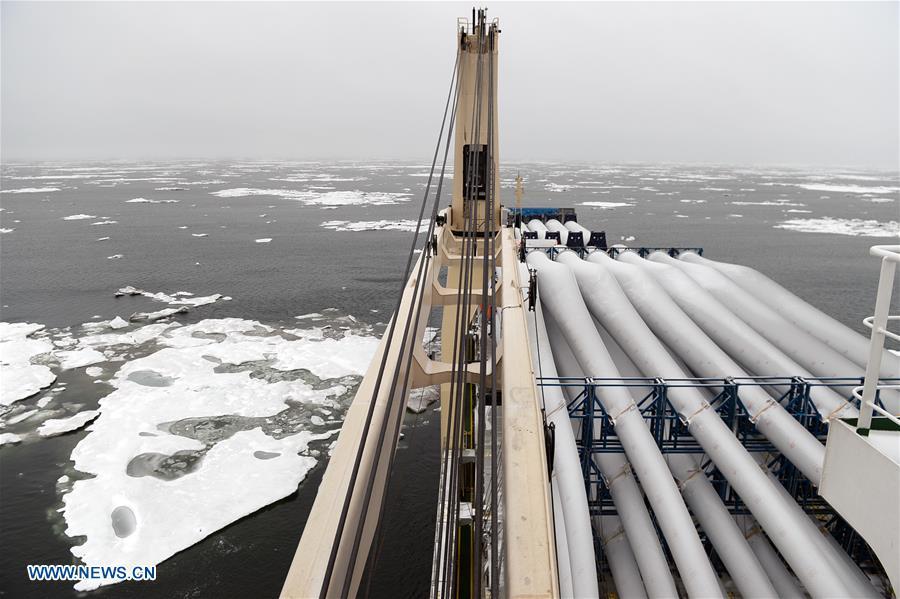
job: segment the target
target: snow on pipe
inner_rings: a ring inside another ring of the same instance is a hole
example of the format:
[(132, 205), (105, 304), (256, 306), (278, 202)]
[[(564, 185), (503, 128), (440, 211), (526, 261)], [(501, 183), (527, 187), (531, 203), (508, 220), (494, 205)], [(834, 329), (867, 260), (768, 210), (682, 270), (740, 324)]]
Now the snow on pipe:
[[(648, 596), (652, 598), (669, 598), (678, 596), (676, 586), (640, 489), (625, 456), (611, 453), (594, 457), (594, 462), (601, 471), (626, 534), (627, 543), (632, 548)], [(558, 326), (549, 315), (545, 315), (548, 333), (554, 353), (554, 358), (559, 374), (565, 377), (584, 377), (583, 372)], [(566, 386), (564, 390), (570, 401), (575, 399), (579, 392), (575, 387)], [(633, 581), (621, 581), (624, 588), (632, 587)], [(618, 589), (621, 582), (613, 569), (614, 580)]]
[[(746, 372), (695, 324), (651, 277), (640, 268), (611, 259), (603, 252), (593, 252), (587, 258), (587, 262), (605, 266), (618, 282), (631, 304), (660, 341), (664, 342), (684, 360), (696, 376), (714, 378), (749, 376)], [(740, 400), (758, 430), (768, 439), (802, 472), (816, 485), (820, 480), (825, 451), (824, 446), (767, 393), (762, 388), (748, 385), (741, 388)]]
[[(785, 557), (815, 596), (828, 596), (835, 589), (842, 588), (842, 583), (827, 565), (829, 561), (827, 551), (810, 549), (817, 546), (813, 533), (803, 527), (808, 518), (792, 499), (785, 500), (757, 464), (696, 388), (675, 386), (669, 389), (668, 398), (679, 413), (687, 422), (689, 430), (771, 536)], [(584, 300), (591, 311), (645, 376), (676, 379), (687, 376), (657, 339), (638, 314), (610, 271), (600, 264), (584, 262), (574, 252), (562, 252), (556, 260), (570, 267), (574, 273)], [(683, 480), (690, 475), (691, 465), (676, 459), (676, 478)], [(753, 596), (771, 596), (772, 590), (767, 584), (765, 589), (756, 585), (750, 594), (742, 590), (743, 594)], [(714, 499), (705, 495), (704, 510), (712, 510), (715, 503), (721, 503), (710, 485)], [(736, 542), (733, 536), (731, 541), (723, 541), (734, 548)], [(733, 555), (736, 568), (741, 558)], [(738, 531), (732, 528), (732, 534), (737, 535)]]
[[(703, 547), (688, 511), (663, 457), (633, 400), (625, 388), (605, 387), (598, 390), (600, 400), (612, 418), (626, 454), (639, 477), (673, 557), (689, 597), (710, 597), (721, 596), (718, 580)], [(565, 266), (551, 262), (544, 252), (531, 252), (527, 258), (529, 264), (537, 268), (542, 302), (553, 316), (584, 372), (608, 374), (615, 377), (617, 372), (583, 302), (573, 275)]]
[[(816, 337), (863, 368), (867, 365), (869, 350), (869, 339), (846, 326), (800, 298), (771, 279), (754, 269), (745, 266), (715, 261), (704, 258), (692, 252), (685, 252), (679, 257), (684, 261), (708, 266), (722, 272), (746, 291), (768, 305), (787, 319)], [(900, 357), (885, 351), (882, 358), (881, 375), (885, 377), (896, 377), (900, 369)]]
[[(662, 286), (669, 295), (692, 320), (718, 345), (744, 367), (756, 374), (813, 377), (812, 373), (792, 359), (736, 314), (746, 316), (738, 307), (731, 303), (725, 305), (679, 268), (670, 265), (679, 262), (660, 252), (653, 253), (654, 262), (647, 260), (632, 252), (624, 252), (617, 259), (642, 268)], [(855, 417), (859, 413), (846, 399), (828, 387), (817, 386), (810, 389), (810, 397), (825, 420), (835, 417)], [(822, 348), (822, 342), (810, 339), (808, 344), (802, 347), (806, 356), (816, 356)], [(781, 393), (787, 391), (784, 386), (780, 386)]]
[[(692, 261), (677, 260), (660, 253), (654, 253), (649, 259), (677, 267), (721, 302), (730, 307), (733, 312), (789, 356), (817, 376), (860, 377), (864, 376), (864, 369), (842, 353), (834, 349), (817, 337), (787, 319), (767, 304), (748, 293), (730, 278), (715, 268)], [(881, 399), (900, 407), (900, 394), (893, 390), (881, 390)], [(856, 417), (855, 407), (852, 413), (844, 412), (839, 417)], [(845, 388), (848, 398), (852, 388)]]
[[(557, 552), (565, 555), (569, 566), (573, 596), (581, 598), (597, 597), (599, 593), (596, 575), (596, 565), (590, 516), (581, 465), (565, 397), (560, 386), (547, 386), (542, 389), (546, 418), (556, 426), (553, 468), (551, 479), (555, 502), (554, 520), (563, 522), (564, 539), (557, 535)], [(554, 378), (558, 376), (540, 304), (535, 306), (534, 319), (527, 319), (535, 373), (539, 376)]]
[[(688, 454), (667, 454), (666, 458), (673, 475), (678, 482), (685, 500), (710, 540), (736, 586), (743, 597), (769, 598), (776, 596), (774, 589), (761, 565), (755, 557), (744, 536), (722, 502), (721, 498), (698, 465), (695, 457)], [(647, 376), (633, 361), (622, 347), (610, 334), (602, 324), (597, 322), (598, 330), (621, 376), (636, 377)], [(638, 387), (629, 387), (630, 392), (637, 402), (646, 394), (646, 389)], [(634, 331), (628, 336), (640, 336), (638, 331)], [(646, 335), (653, 339), (652, 333), (645, 331)], [(618, 285), (611, 281), (613, 286)]]
[(634, 554), (629, 543), (623, 526), (618, 516), (601, 516), (593, 519), (594, 526), (598, 533), (608, 565), (612, 574), (617, 595), (625, 599), (646, 599), (647, 595)]
[(789, 571), (760, 528), (756, 526), (752, 518), (748, 516), (736, 516), (735, 521), (745, 536), (749, 545), (765, 571), (776, 591), (776, 596), (782, 599), (805, 599), (805, 595), (798, 581)]

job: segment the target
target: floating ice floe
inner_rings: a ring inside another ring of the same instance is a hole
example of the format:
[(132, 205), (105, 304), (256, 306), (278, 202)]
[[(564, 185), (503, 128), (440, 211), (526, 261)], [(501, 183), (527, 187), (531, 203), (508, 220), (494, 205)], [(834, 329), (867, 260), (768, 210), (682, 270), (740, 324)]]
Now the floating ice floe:
[(295, 316), (295, 319), (301, 320), (306, 319), (311, 319), (322, 318), (323, 316), (322, 314), (317, 312), (313, 312), (313, 313), (304, 314), (304, 315)]
[(607, 209), (611, 209), (623, 207), (631, 207), (635, 205), (627, 202), (614, 202), (592, 201), (588, 201), (586, 202), (582, 202), (581, 205), (587, 206), (595, 208)]
[(60, 362), (60, 368), (66, 370), (78, 368), (106, 361), (104, 354), (92, 348), (81, 348), (83, 349), (56, 351), (54, 354)]
[(892, 203), (896, 200), (894, 198), (886, 197), (865, 197), (861, 198), (868, 202), (875, 203)]
[(82, 214), (76, 214), (74, 215), (70, 215), (62, 218), (62, 220), (72, 221), (77, 220), (81, 220), (98, 218), (94, 215)]
[[(151, 204), (172, 203), (178, 203), (180, 200), (172, 199), (158, 200), (142, 198), (136, 198), (125, 201), (125, 203), (147, 203)], [(173, 189), (179, 189), (177, 188), (161, 188), (162, 190)]]
[(97, 377), (103, 374), (103, 369), (99, 367), (92, 366), (85, 369), (85, 373), (89, 376), (93, 377)]
[(808, 190), (817, 191), (841, 193), (878, 194), (886, 194), (900, 192), (900, 187), (890, 186), (864, 186), (849, 184), (840, 185), (828, 184), (797, 184), (797, 186)]
[(13, 228), (0, 228), (0, 233), (9, 233), (14, 232), (15, 229)]
[(56, 187), (44, 187), (36, 188), (32, 187), (30, 188), (8, 189), (0, 190), (0, 193), (40, 193), (60, 191), (60, 188)]
[(119, 316), (117, 316), (108, 322), (108, 326), (113, 329), (119, 329), (124, 328), (128, 326), (128, 322)]
[[(156, 565), (221, 528), (294, 492), (317, 461), (309, 451), (310, 442), (327, 440), (335, 431), (302, 430), (327, 424), (321, 416), (341, 407), (335, 400), (348, 392), (343, 379), (333, 384), (310, 384), (294, 376), (256, 377), (250, 373), (262, 359), (276, 368), (274, 356), (293, 355), (292, 370), (305, 370), (321, 378), (336, 378), (364, 371), (378, 343), (376, 338), (368, 338), (365, 355), (357, 352), (357, 335), (347, 334), (341, 339), (287, 340), (259, 323), (237, 319), (216, 319), (171, 329), (157, 339), (165, 347), (150, 355), (125, 363), (110, 382), (116, 389), (100, 401), (100, 415), (71, 454), (76, 469), (94, 477), (76, 481), (63, 498), (66, 535), (86, 538), (71, 551), (86, 564)], [(76, 584), (76, 590), (89, 590), (118, 580), (83, 580)], [(253, 362), (246, 371), (233, 371), (233, 366)], [(230, 371), (222, 372), (220, 365), (230, 364)]]
[(323, 192), (311, 190), (303, 191), (298, 190), (276, 189), (234, 188), (210, 193), (218, 197), (274, 196), (302, 202), (308, 205), (329, 206), (360, 205), (389, 205), (408, 201), (410, 194), (405, 193), (374, 192), (357, 190), (351, 191), (327, 191)]
[(187, 313), (190, 309), (186, 306), (182, 306), (178, 308), (168, 308), (152, 312), (137, 312), (132, 314), (128, 319), (133, 322), (148, 321), (152, 321), (170, 317), (176, 314)]
[(179, 326), (175, 323), (154, 323), (156, 324), (146, 325), (125, 333), (115, 333), (93, 334), (82, 337), (78, 340), (78, 344), (83, 347), (103, 347), (130, 346), (140, 345), (152, 339), (158, 338), (162, 333), (171, 328)]
[(789, 209), (784, 212), (789, 213), (810, 213), (813, 211), (808, 210), (796, 209)]
[[(400, 220), (358, 221), (356, 222), (339, 220), (325, 221), (319, 226), (337, 231), (346, 231), (355, 232), (375, 230), (394, 230), (410, 232), (414, 232), (419, 221), (408, 219)], [(428, 219), (423, 219), (420, 231), (426, 231), (430, 222)]]
[(272, 241), (272, 238), (262, 238), (258, 239), (255, 239), (255, 243), (268, 243)]
[(107, 259), (113, 260), (120, 259), (124, 257), (123, 254), (116, 254), (114, 255), (108, 256)]
[(107, 220), (98, 221), (90, 224), (93, 226), (102, 225), (104, 225), (117, 224), (119, 222), (115, 220), (111, 220), (107, 219)]
[(44, 437), (49, 437), (58, 435), (77, 430), (81, 428), (96, 418), (100, 414), (100, 410), (85, 410), (65, 419), (49, 419), (43, 422), (41, 426), (37, 429), (38, 434)]
[(807, 204), (778, 200), (773, 201), (771, 200), (766, 200), (762, 201), (734, 201), (730, 202), (731, 205), (748, 206), (767, 206), (790, 207), (803, 207)]
[(15, 444), (21, 442), (22, 438), (21, 436), (13, 433), (0, 433), (0, 446), (11, 444)]
[(773, 226), (776, 228), (804, 232), (834, 234), (857, 236), (896, 238), (900, 236), (900, 222), (896, 221), (882, 222), (876, 220), (848, 219), (828, 217), (821, 218), (799, 219), (788, 220)]
[(96, 239), (96, 241), (103, 241), (108, 240), (111, 238), (107, 236), (104, 237), (101, 237)]
[(206, 233), (192, 233), (191, 236), (199, 238), (206, 237), (209, 235)]
[(0, 388), (0, 404), (7, 406), (35, 394), (55, 381), (57, 376), (46, 366), (38, 364), (32, 364), (31, 359), (40, 355), (51, 353), (55, 348), (48, 339), (33, 338), (33, 334), (43, 329), (44, 325), (29, 323), (9, 323), (1, 322), (0, 327), (0, 377), (2, 381)]
[(176, 292), (170, 295), (160, 292), (150, 292), (131, 286), (127, 286), (117, 290), (114, 295), (118, 297), (127, 295), (132, 296), (141, 295), (157, 301), (173, 305), (191, 306), (196, 307), (213, 303), (219, 300), (228, 300), (232, 298), (225, 297), (220, 294), (214, 294), (209, 296), (197, 297), (193, 297), (193, 293), (182, 291)]

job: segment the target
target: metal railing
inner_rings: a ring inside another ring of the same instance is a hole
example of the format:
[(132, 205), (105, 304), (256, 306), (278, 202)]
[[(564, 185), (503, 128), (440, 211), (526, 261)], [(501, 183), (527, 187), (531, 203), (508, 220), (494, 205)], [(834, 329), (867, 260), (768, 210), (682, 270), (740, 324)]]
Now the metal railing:
[(870, 247), (870, 254), (882, 258), (878, 289), (876, 297), (875, 314), (863, 320), (864, 324), (872, 330), (870, 341), (870, 350), (863, 384), (853, 390), (854, 396), (860, 400), (860, 410), (857, 426), (857, 433), (864, 437), (868, 435), (872, 425), (873, 412), (877, 412), (900, 427), (900, 420), (881, 406), (877, 406), (876, 399), (879, 389), (898, 389), (900, 385), (879, 383), (885, 337), (900, 341), (900, 336), (887, 330), (888, 322), (900, 320), (900, 316), (891, 316), (889, 313), (896, 267), (900, 260), (900, 245), (882, 245)]

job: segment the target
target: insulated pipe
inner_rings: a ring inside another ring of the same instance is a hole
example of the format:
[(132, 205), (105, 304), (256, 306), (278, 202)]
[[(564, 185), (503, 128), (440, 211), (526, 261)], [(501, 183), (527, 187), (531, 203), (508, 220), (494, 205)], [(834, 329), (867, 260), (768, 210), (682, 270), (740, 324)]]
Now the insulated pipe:
[[(679, 257), (684, 261), (708, 266), (722, 272), (746, 291), (768, 305), (787, 319), (816, 337), (863, 368), (867, 365), (870, 340), (795, 295), (774, 281), (754, 269), (745, 266), (709, 260), (691, 252), (685, 252)], [(900, 357), (884, 351), (881, 367), (881, 377), (896, 377), (900, 369)]]
[[(718, 270), (707, 265), (683, 260), (676, 260), (662, 253), (655, 253), (649, 258), (656, 262), (664, 263), (678, 268), (725, 305), (730, 307), (734, 314), (751, 326), (785, 353), (814, 374), (821, 377), (833, 377), (864, 376), (864, 370), (844, 354), (834, 349), (818, 338), (787, 319), (768, 305), (747, 292), (731, 279)], [(882, 400), (889, 400), (900, 406), (900, 395), (894, 390), (881, 390)], [(855, 407), (852, 413), (841, 413), (839, 417), (856, 417)], [(848, 397), (852, 389), (852, 385), (845, 389)], [(892, 376), (898, 376), (899, 370)]]
[(686, 454), (671, 454), (669, 458), (670, 468), (681, 486), (683, 496), (716, 550), (742, 597), (766, 599), (777, 596), (776, 590), (746, 540), (704, 472), (699, 466), (694, 458)]
[[(814, 377), (809, 371), (784, 353), (737, 315), (747, 316), (739, 307), (732, 303), (724, 305), (686, 273), (671, 264), (679, 262), (660, 252), (653, 252), (651, 262), (631, 252), (625, 252), (619, 256), (619, 260), (642, 268), (659, 283), (689, 317), (720, 347), (739, 363), (755, 374)], [(833, 417), (856, 417), (859, 411), (837, 393), (828, 387), (815, 386), (810, 389), (810, 397), (825, 421)], [(816, 356), (820, 349), (829, 350), (817, 340), (810, 339), (803, 352), (807, 356)], [(779, 387), (782, 393), (786, 391), (783, 385)], [(683, 263), (685, 267), (695, 266)], [(853, 365), (854, 371), (859, 369)]]
[[(817, 520), (808, 516), (801, 523), (802, 529), (813, 538), (817, 547), (826, 554), (831, 568), (841, 576), (849, 591), (847, 596), (856, 598), (863, 597), (875, 598), (879, 597), (870, 580), (849, 557), (841, 546), (833, 540), (829, 532), (825, 528), (820, 528)], [(761, 469), (774, 484), (777, 491), (787, 501), (793, 501), (792, 497), (767, 466), (765, 454), (757, 453), (752, 455)]]
[[(630, 302), (657, 337), (679, 354), (696, 376), (715, 378), (749, 376), (738, 364), (711, 340), (702, 331), (678, 306), (654, 280), (640, 268), (611, 259), (604, 252), (593, 252), (588, 257), (588, 262), (605, 266), (618, 282)], [(747, 385), (741, 388), (740, 400), (748, 412), (751, 420), (764, 436), (772, 442), (788, 459), (816, 485), (820, 480), (825, 451), (823, 445), (761, 388)]]
[(736, 516), (735, 521), (747, 539), (748, 543), (759, 562), (765, 570), (780, 599), (805, 599), (806, 596), (797, 580), (789, 571), (762, 531), (753, 521), (752, 517), (746, 516)]
[[(555, 441), (551, 487), (559, 501), (555, 501), (554, 517), (557, 523), (563, 522), (563, 539), (557, 533), (557, 554), (565, 554), (570, 571), (570, 586), (574, 597), (585, 598), (597, 597), (599, 593), (590, 516), (581, 466), (566, 400), (560, 386), (548, 385), (541, 388), (546, 418), (555, 425)], [(527, 319), (535, 372), (542, 377), (554, 378), (558, 377), (540, 303), (535, 306), (534, 317)], [(561, 589), (564, 575), (560, 574)]]
[[(604, 454), (594, 457), (594, 462), (601, 471), (627, 536), (628, 543), (632, 549), (648, 596), (655, 599), (678, 597), (676, 586), (640, 489), (626, 458), (621, 454)], [(551, 318), (546, 318), (548, 333), (554, 353), (554, 358), (559, 374), (565, 377), (584, 377), (583, 372), (559, 328)], [(563, 388), (570, 401), (575, 399), (579, 393), (575, 388), (568, 386)]]
[(570, 231), (577, 232), (581, 232), (583, 236), (585, 243), (590, 239), (591, 231), (581, 225), (576, 221), (568, 221), (563, 225)]
[(601, 541), (603, 550), (613, 578), (616, 594), (623, 599), (646, 599), (647, 595), (635, 557), (619, 517), (615, 516), (603, 516), (592, 519)]
[[(665, 455), (671, 471), (680, 486), (682, 494), (695, 517), (703, 528), (742, 596), (767, 599), (777, 595), (761, 565), (756, 559), (744, 536), (723, 504), (721, 498), (698, 465), (694, 456), (687, 454), (672, 453)], [(641, 371), (621, 346), (609, 333), (601, 323), (597, 323), (598, 331), (613, 359), (621, 376), (636, 377), (648, 376), (646, 372)], [(637, 402), (645, 394), (645, 390), (639, 387), (628, 387)], [(647, 331), (648, 338), (654, 338), (651, 332)]]
[[(809, 520), (793, 500), (785, 500), (768, 477), (759, 468), (756, 461), (739, 442), (697, 388), (684, 386), (669, 387), (667, 397), (688, 425), (689, 430), (760, 522), (813, 595), (824, 597), (843, 587), (843, 582), (828, 566), (828, 553), (816, 549), (816, 538), (802, 525)], [(584, 262), (574, 252), (563, 252), (557, 257), (557, 261), (572, 267), (584, 300), (593, 314), (619, 343), (644, 376), (674, 379), (685, 377), (685, 373), (662, 346), (631, 304), (612, 273), (602, 264)], [(750, 594), (741, 589), (743, 595), (771, 596), (773, 588), (756, 585)], [(689, 474), (690, 466), (677, 459), (674, 464), (683, 476)], [(736, 568), (748, 551), (743, 556), (727, 555)], [(725, 533), (720, 524), (709, 522), (710, 526), (720, 529), (711, 534)], [(701, 505), (704, 510), (714, 509), (710, 500)], [(752, 582), (755, 574), (746, 571), (750, 580), (745, 579), (740, 582)], [(710, 486), (715, 503), (721, 503)], [(754, 573), (764, 579), (761, 568)], [(730, 532), (742, 539), (734, 527)], [(734, 546), (733, 536), (731, 541), (719, 541)], [(729, 570), (737, 585), (737, 575)]]
[[(598, 395), (605, 409), (611, 416), (628, 459), (636, 471), (672, 554), (688, 594), (692, 597), (714, 597), (721, 596), (718, 580), (708, 559), (691, 518), (665, 462), (632, 398), (624, 388), (609, 387), (600, 389)], [(600, 376), (618, 376), (615, 366), (606, 350), (583, 302), (573, 274), (565, 266), (551, 262), (544, 252), (531, 252), (527, 258), (528, 263), (537, 268), (542, 302), (559, 326), (584, 372)]]
[(539, 233), (538, 234), (539, 239), (545, 239), (545, 235), (548, 230), (547, 226), (539, 219), (532, 219), (526, 224), (531, 231)]
[[(555, 219), (549, 219), (546, 224), (546, 225), (549, 230), (559, 232), (562, 245), (566, 246), (569, 230), (561, 223)], [(584, 241), (586, 244), (589, 238), (585, 238)]]
[(553, 504), (554, 528), (556, 547), (557, 567), (560, 595), (562, 599), (570, 597), (578, 597), (573, 588), (573, 578), (571, 569), (569, 548), (566, 536), (565, 521), (558, 486), (551, 483), (551, 492)]

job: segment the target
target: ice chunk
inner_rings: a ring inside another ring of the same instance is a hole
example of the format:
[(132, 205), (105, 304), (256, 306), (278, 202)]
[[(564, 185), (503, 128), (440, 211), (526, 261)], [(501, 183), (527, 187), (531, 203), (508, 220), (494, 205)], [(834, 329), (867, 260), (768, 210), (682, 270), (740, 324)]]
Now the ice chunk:
[[(124, 203), (148, 203), (152, 204), (169, 203), (178, 203), (180, 200), (172, 199), (158, 200), (142, 198), (133, 198), (135, 199), (128, 200)], [(162, 190), (166, 190), (166, 188), (162, 188)]]
[(132, 314), (128, 319), (133, 322), (142, 321), (151, 321), (169, 317), (181, 313), (187, 313), (189, 309), (186, 305), (178, 308), (168, 308), (152, 312), (137, 312)]
[(114, 260), (123, 258), (123, 254), (117, 254), (109, 256), (108, 255), (107, 259)]
[(192, 233), (191, 236), (199, 238), (206, 237), (209, 235), (206, 233)]
[(0, 433), (0, 446), (19, 443), (22, 439), (21, 436), (13, 433)]
[(255, 239), (255, 243), (268, 243), (272, 241), (272, 238), (262, 238), (258, 239)]
[(93, 377), (97, 377), (103, 374), (103, 369), (99, 367), (88, 367), (85, 371), (86, 375)]
[(582, 202), (581, 205), (587, 206), (595, 208), (608, 209), (612, 209), (622, 207), (630, 207), (635, 205), (627, 202), (615, 202), (593, 201), (589, 201), (587, 202)]
[(109, 321), (108, 326), (113, 329), (119, 329), (124, 328), (128, 326), (128, 322), (120, 317), (121, 316), (116, 316), (115, 318)]
[(56, 351), (55, 355), (60, 361), (60, 368), (66, 370), (78, 368), (94, 364), (105, 361), (106, 357), (100, 352), (91, 348), (81, 348), (83, 349), (60, 351)]
[(97, 217), (93, 215), (83, 214), (77, 214), (68, 216), (62, 218), (62, 220), (72, 221), (74, 220), (78, 220), (93, 219)]
[(46, 437), (54, 436), (73, 431), (81, 428), (99, 416), (100, 412), (97, 410), (86, 410), (78, 413), (70, 417), (62, 419), (49, 419), (43, 422), (37, 431), (41, 436)]
[(7, 189), (0, 190), (0, 193), (40, 193), (60, 191), (60, 188), (54, 187), (41, 187), (39, 188), (29, 188)]
[(109, 219), (100, 221), (92, 223), (91, 224), (92, 226), (101, 225), (117, 224), (118, 221), (114, 220), (110, 220)]

